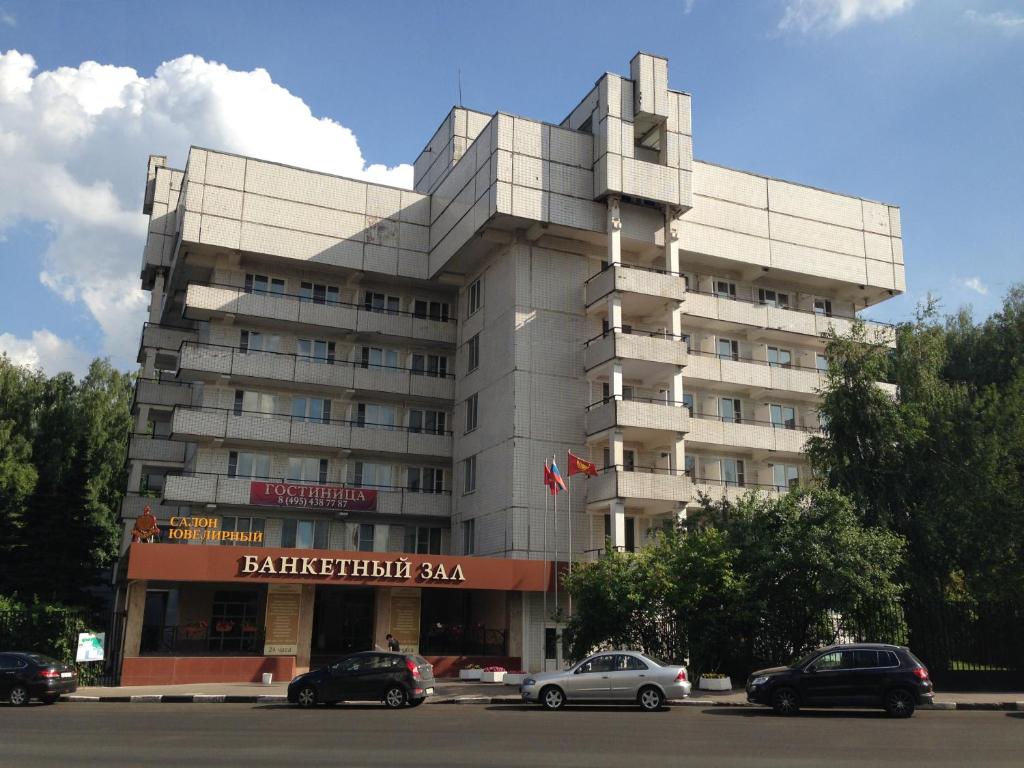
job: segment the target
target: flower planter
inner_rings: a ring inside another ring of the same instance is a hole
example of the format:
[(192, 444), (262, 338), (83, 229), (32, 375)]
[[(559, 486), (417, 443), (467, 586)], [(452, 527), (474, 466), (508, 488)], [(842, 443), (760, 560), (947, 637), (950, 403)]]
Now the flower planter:
[(503, 671), (497, 672), (481, 671), (480, 681), (484, 683), (502, 683), (507, 673)]
[(716, 691), (731, 691), (732, 687), (731, 681), (729, 677), (711, 678), (702, 676), (699, 681), (698, 689)]
[(471, 680), (480, 681), (482, 674), (482, 670), (478, 668), (479, 669), (461, 669), (459, 672), (459, 680)]
[(522, 684), (523, 680), (527, 677), (526, 673), (517, 674), (515, 673), (506, 673), (504, 676), (504, 681), (505, 685), (513, 685), (518, 686)]

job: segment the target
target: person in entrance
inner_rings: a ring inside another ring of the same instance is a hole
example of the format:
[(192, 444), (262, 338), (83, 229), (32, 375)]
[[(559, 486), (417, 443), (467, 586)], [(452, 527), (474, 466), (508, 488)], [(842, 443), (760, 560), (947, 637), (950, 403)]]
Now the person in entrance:
[(400, 652), (400, 645), (396, 638), (392, 634), (388, 633), (385, 638), (388, 651), (395, 652)]

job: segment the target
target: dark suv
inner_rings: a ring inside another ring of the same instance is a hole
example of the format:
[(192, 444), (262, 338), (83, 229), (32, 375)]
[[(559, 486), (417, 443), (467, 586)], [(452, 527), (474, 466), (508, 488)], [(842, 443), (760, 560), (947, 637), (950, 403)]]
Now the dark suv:
[(404, 706), (416, 707), (434, 692), (433, 666), (420, 656), (411, 654), (370, 651), (348, 655), (327, 666), (295, 677), (288, 686), (287, 695), (288, 701), (304, 707), (311, 707), (319, 703), (332, 703), (344, 701), (380, 701), (392, 709)]
[(795, 715), (801, 707), (881, 707), (892, 717), (911, 717), (917, 705), (931, 703), (933, 696), (932, 686), (927, 669), (906, 647), (881, 644), (833, 645), (814, 651), (791, 666), (770, 668), (754, 672), (749, 676), (746, 687), (748, 701), (772, 706), (776, 713), (783, 715)]

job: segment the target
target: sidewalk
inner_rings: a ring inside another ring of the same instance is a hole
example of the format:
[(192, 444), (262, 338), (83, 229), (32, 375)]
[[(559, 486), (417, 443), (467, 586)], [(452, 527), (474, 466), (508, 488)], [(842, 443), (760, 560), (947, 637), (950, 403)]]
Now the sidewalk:
[[(177, 685), (121, 687), (82, 687), (74, 694), (64, 696), (62, 700), (74, 702), (191, 703), (284, 703), (286, 699), (287, 682), (279, 682), (268, 686), (252, 683), (204, 683)], [(483, 704), (520, 702), (518, 686), (461, 681), (454, 679), (438, 679), (435, 685), (435, 693), (425, 703)], [(1024, 693), (996, 693), (980, 692), (946, 693), (940, 692), (935, 695), (934, 710), (1024, 710)], [(714, 692), (695, 690), (689, 699), (669, 704), (685, 706), (756, 706), (747, 703), (745, 693), (741, 688), (730, 692)]]

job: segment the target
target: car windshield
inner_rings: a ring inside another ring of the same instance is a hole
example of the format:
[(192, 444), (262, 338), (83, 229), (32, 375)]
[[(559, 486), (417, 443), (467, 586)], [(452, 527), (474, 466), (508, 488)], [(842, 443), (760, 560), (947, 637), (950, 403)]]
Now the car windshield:
[(793, 668), (801, 668), (806, 666), (818, 656), (821, 652), (820, 649), (811, 652), (800, 658), (794, 661), (789, 665)]

